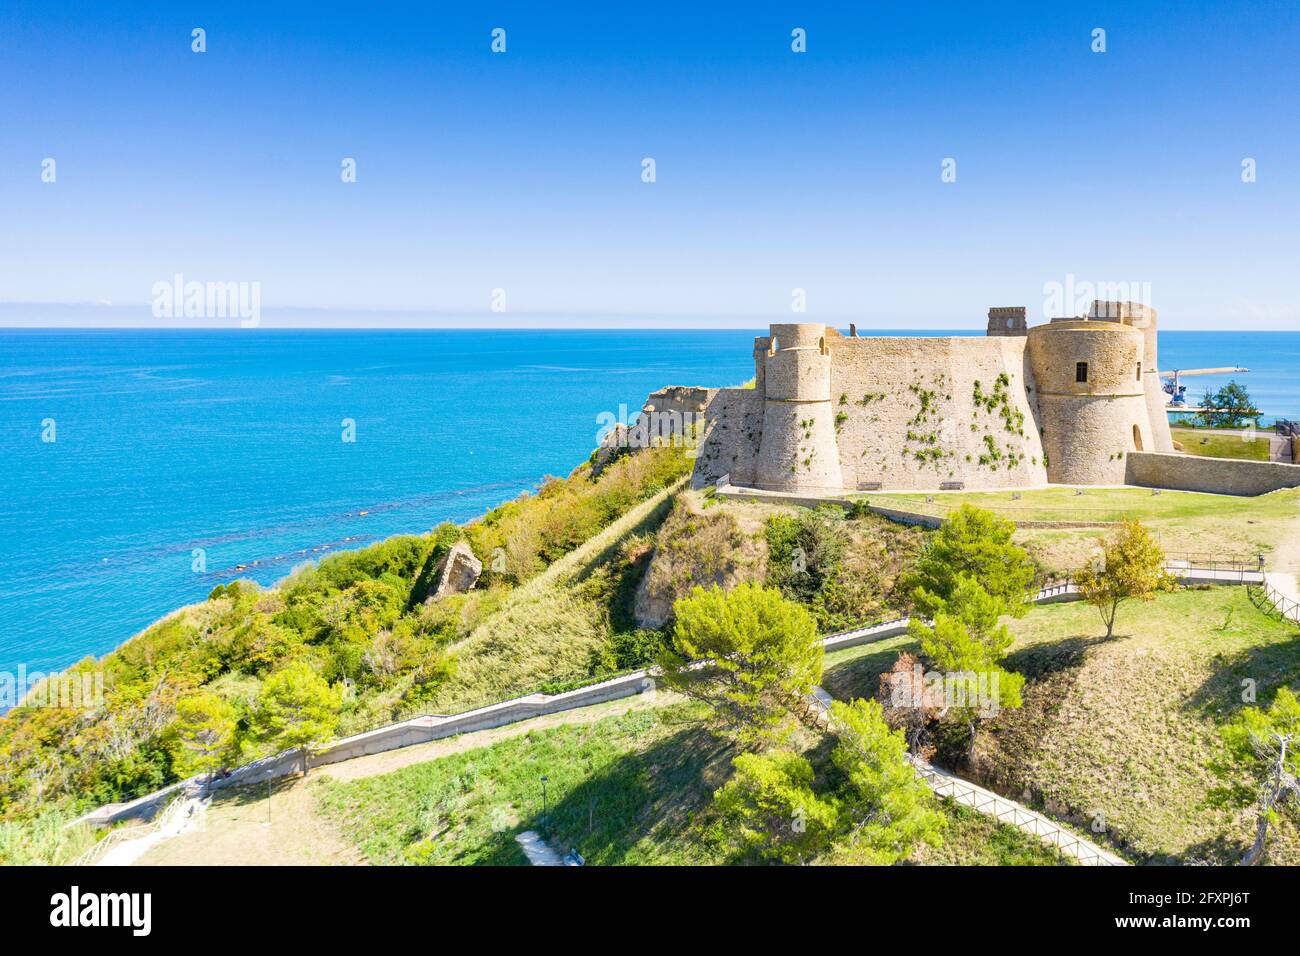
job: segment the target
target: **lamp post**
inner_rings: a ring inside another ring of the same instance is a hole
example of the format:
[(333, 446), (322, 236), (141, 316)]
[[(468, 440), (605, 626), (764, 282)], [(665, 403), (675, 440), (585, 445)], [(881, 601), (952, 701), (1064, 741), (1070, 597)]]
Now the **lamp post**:
[(543, 811), (542, 822), (543, 834), (547, 830), (549, 822), (548, 815), (548, 811), (547, 790), (546, 785), (548, 778), (545, 774), (540, 777), (543, 793)]

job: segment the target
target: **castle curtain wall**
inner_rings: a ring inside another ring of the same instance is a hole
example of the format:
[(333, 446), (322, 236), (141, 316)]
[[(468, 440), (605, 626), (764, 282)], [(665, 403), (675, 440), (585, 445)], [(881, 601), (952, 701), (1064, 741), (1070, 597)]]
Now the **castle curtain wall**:
[(1047, 479), (1038, 431), (1032, 372), (1026, 360), (1024, 337), (875, 337), (851, 338), (831, 337), (833, 406), (836, 410), (841, 467), (846, 488), (933, 489), (950, 482), (962, 482), (965, 488), (1010, 488), (1045, 484)]

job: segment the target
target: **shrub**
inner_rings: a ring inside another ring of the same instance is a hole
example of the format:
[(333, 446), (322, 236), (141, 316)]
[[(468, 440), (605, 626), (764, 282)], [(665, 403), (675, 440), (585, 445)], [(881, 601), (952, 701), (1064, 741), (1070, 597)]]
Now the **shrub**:
[(909, 594), (917, 612), (926, 616), (934, 616), (953, 595), (964, 576), (976, 580), (989, 594), (1003, 601), (1003, 612), (1018, 616), (1024, 613), (1036, 572), (1035, 566), (1026, 551), (1012, 543), (1015, 525), (990, 511), (963, 504), (925, 544), (912, 571), (904, 575), (901, 583)]
[[(698, 588), (677, 603), (671, 646), (660, 658), (663, 685), (709, 704), (743, 742), (779, 738), (792, 728), (791, 707), (802, 702), (821, 678), (823, 653), (813, 617), (804, 608), (782, 597), (778, 591), (745, 582), (730, 592)], [(711, 660), (711, 667), (691, 667), (694, 661)]]
[(721, 842), (741, 853), (778, 862), (799, 864), (808, 863), (828, 847), (836, 827), (838, 812), (835, 802), (818, 796), (812, 789), (813, 769), (805, 757), (786, 751), (777, 751), (769, 754), (742, 754), (733, 759), (734, 774), (727, 784), (715, 792), (715, 809), (718, 815), (717, 834)]

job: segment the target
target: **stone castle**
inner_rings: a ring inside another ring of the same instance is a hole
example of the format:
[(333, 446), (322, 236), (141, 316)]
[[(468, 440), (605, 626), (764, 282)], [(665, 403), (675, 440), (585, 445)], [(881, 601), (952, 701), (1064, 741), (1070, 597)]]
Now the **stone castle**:
[(725, 479), (734, 486), (791, 493), (891, 489), (990, 489), (1030, 487), (1043, 484), (1118, 485), (1126, 482), (1126, 460), (1131, 452), (1173, 452), (1157, 364), (1157, 317), (1154, 309), (1135, 303), (1097, 301), (1087, 316), (1057, 319), (1029, 328), (1024, 308), (989, 309), (987, 337), (856, 337), (817, 323), (776, 324), (754, 342), (755, 387), (698, 390), (674, 398), (701, 410), (706, 424), (696, 459), (694, 483), (698, 487)]

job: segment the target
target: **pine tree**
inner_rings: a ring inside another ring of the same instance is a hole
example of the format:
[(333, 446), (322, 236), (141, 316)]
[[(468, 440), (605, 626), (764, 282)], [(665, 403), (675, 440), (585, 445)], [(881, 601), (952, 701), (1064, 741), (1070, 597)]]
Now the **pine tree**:
[(927, 543), (918, 557), (913, 570), (901, 578), (902, 587), (910, 594), (917, 613), (928, 617), (935, 615), (955, 593), (961, 578), (973, 578), (991, 595), (1002, 600), (1005, 612), (1019, 617), (1027, 609), (1029, 593), (1034, 581), (1036, 567), (1026, 551), (1012, 543), (1015, 525), (990, 511), (965, 505), (948, 517)]
[(231, 704), (214, 694), (200, 693), (178, 700), (176, 710), (174, 761), (179, 771), (185, 774), (207, 773), (209, 787), (212, 775), (232, 757), (237, 723), (235, 711)]
[(254, 719), (254, 725), (260, 737), (282, 749), (298, 749), (302, 751), (303, 771), (307, 770), (310, 747), (329, 738), (337, 726), (342, 695), (340, 689), (332, 688), (304, 662), (296, 662), (271, 675), (263, 685)]
[(846, 795), (841, 805), (846, 848), (856, 862), (889, 865), (909, 856), (919, 842), (937, 845), (943, 820), (935, 807), (935, 797), (907, 759), (907, 746), (902, 731), (890, 730), (878, 701), (857, 699), (850, 703), (834, 702), (831, 713), (831, 729), (839, 739), (831, 760), (847, 777)]
[(778, 740), (793, 726), (791, 710), (802, 702), (822, 678), (823, 653), (814, 618), (805, 608), (782, 597), (781, 592), (745, 582), (729, 592), (716, 587), (707, 590), (698, 587), (674, 604), (675, 623), (670, 648), (660, 656), (661, 680), (664, 686), (707, 703), (726, 720), (743, 743)]

